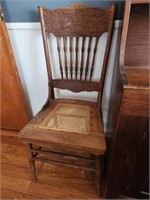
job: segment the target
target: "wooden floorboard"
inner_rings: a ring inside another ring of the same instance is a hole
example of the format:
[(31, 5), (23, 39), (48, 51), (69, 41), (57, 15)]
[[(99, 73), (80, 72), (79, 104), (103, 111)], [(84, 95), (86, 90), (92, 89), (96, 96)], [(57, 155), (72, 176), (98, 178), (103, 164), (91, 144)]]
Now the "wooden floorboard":
[(23, 179), (28, 180), (30, 180), (31, 176), (30, 178), (30, 174), (29, 167), (25, 167), (13, 165), (4, 163), (1, 163), (1, 174), (5, 176), (14, 177)]
[(1, 188), (4, 189), (14, 191), (23, 193), (27, 193), (27, 191), (29, 188), (31, 181), (29, 180), (27, 180), (19, 178), (7, 176), (1, 175)]
[(27, 155), (26, 147), (24, 146), (18, 146), (13, 144), (9, 144), (1, 143), (1, 151), (4, 153), (16, 153), (20, 155)]
[(62, 167), (54, 165), (48, 164), (43, 164), (40, 162), (36, 162), (37, 168), (37, 175), (38, 179), (36, 183), (32, 183), (30, 180), (30, 172), (29, 167), (26, 150), (25, 146), (19, 141), (17, 137), (17, 133), (9, 132), (6, 131), (2, 133), (1, 152), (1, 199), (11, 199), (15, 200), (20, 199), (98, 199), (95, 188), (94, 179), (94, 174), (85, 172), (78, 169), (74, 169), (67, 167)]
[(32, 195), (36, 195), (40, 198), (45, 197), (43, 198), (48, 198), (71, 199), (96, 199), (97, 197), (96, 192), (93, 194), (88, 191), (84, 191), (73, 189), (69, 187), (68, 188), (64, 187), (62, 186), (64, 185), (58, 186), (51, 186), (53, 185), (38, 183), (38, 182), (36, 183), (32, 183), (28, 191), (28, 194)]
[[(2, 199), (7, 199), (11, 200), (18, 199), (26, 199), (24, 200), (31, 199), (39, 199), (39, 197), (35, 196), (30, 196), (32, 195), (25, 194), (18, 192), (8, 190), (2, 189), (1, 191), (1, 195)], [(40, 199), (42, 199), (41, 197)]]

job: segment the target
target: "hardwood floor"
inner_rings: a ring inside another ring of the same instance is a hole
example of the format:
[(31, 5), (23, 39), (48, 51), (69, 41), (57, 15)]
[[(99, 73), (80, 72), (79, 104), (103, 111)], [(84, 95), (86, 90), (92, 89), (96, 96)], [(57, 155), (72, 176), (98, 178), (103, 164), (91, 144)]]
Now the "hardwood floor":
[(94, 181), (93, 174), (87, 174), (82, 171), (78, 169), (74, 169), (47, 164), (43, 164), (39, 162), (36, 162), (37, 168), (37, 175), (38, 179), (36, 183), (32, 183), (30, 180), (30, 174), (28, 162), (26, 154), (26, 149), (21, 142), (17, 139), (17, 132), (7, 131), (2, 131), (1, 134), (1, 199), (62, 199), (98, 199), (96, 192)]

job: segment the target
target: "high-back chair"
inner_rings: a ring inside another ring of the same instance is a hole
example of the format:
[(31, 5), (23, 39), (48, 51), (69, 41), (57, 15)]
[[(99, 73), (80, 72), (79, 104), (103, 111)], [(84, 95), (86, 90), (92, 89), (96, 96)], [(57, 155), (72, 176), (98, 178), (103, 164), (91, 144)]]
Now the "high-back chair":
[[(97, 194), (100, 195), (100, 179), (101, 175), (100, 160), (100, 156), (104, 154), (106, 150), (105, 137), (102, 116), (101, 103), (104, 83), (112, 35), (115, 10), (115, 5), (112, 5), (109, 9), (91, 8), (81, 5), (73, 5), (66, 8), (51, 11), (39, 6), (39, 10), (43, 39), (48, 77), (48, 84), (49, 88), (47, 101), (40, 111), (21, 131), (19, 136), (23, 142), (27, 145), (29, 158), (29, 162), (32, 174), (32, 180), (36, 181), (35, 159), (44, 162), (78, 168), (84, 171), (88, 170), (96, 172), (96, 184)], [(82, 100), (64, 99), (56, 98), (56, 89), (63, 89), (63, 91), (68, 90), (77, 93), (84, 91), (89, 92), (89, 97), (91, 92), (95, 91), (97, 94), (97, 98), (96, 102)], [(99, 47), (101, 37), (106, 31), (107, 33), (106, 47)], [(102, 60), (97, 48), (105, 49)], [(94, 79), (95, 74), (98, 78)]]

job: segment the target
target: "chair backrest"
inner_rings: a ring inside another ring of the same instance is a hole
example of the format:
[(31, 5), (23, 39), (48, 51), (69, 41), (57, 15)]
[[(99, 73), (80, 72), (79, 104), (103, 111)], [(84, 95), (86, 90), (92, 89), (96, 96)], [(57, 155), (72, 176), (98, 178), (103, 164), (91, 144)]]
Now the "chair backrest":
[[(91, 8), (77, 4), (69, 7), (55, 10), (48, 10), (42, 7), (39, 7), (40, 18), (45, 52), (47, 68), (49, 83), (50, 90), (49, 91), (49, 98), (52, 99), (54, 98), (54, 88), (66, 89), (70, 90), (74, 92), (89, 91), (98, 91), (98, 105), (101, 101), (101, 94), (102, 94), (105, 76), (112, 35), (114, 18), (116, 7), (114, 4), (109, 9)], [(95, 61), (99, 39), (101, 35), (106, 32), (108, 33), (101, 72), (99, 75), (99, 81), (94, 81), (93, 74), (95, 67)], [(50, 54), (51, 52), (50, 48), (51, 44), (49, 42), (50, 35), (54, 35), (56, 39), (56, 46), (57, 46), (55, 55), (59, 56), (58, 57), (58, 67), (60, 71), (60, 78), (53, 78), (52, 68), (53, 70), (55, 66), (51, 66), (52, 63)]]

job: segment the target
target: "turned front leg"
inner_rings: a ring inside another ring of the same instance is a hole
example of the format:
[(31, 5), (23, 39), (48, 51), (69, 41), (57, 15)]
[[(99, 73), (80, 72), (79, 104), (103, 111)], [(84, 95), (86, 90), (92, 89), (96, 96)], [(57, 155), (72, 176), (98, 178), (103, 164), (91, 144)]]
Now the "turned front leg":
[(97, 194), (100, 198), (101, 194), (101, 160), (99, 155), (97, 156), (96, 154), (95, 158), (95, 162), (96, 176), (96, 188)]
[(33, 182), (36, 182), (37, 178), (36, 180), (36, 173), (35, 162), (33, 158), (33, 154), (31, 150), (32, 150), (32, 144), (27, 144), (27, 149), (28, 155), (29, 165), (31, 173), (31, 177)]

